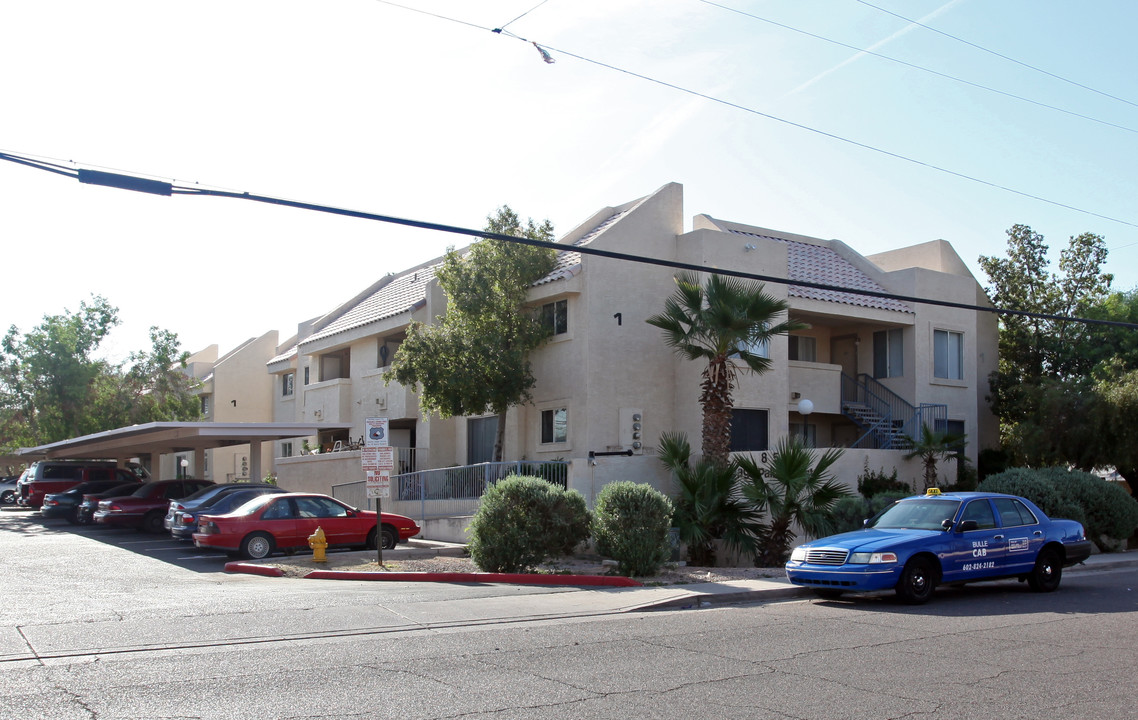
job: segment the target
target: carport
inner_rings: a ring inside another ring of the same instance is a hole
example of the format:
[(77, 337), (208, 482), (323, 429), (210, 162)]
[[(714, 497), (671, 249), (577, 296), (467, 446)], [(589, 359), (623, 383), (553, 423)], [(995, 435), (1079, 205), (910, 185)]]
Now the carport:
[(155, 422), (126, 427), (21, 450), (20, 455), (29, 461), (37, 459), (113, 459), (122, 464), (131, 458), (151, 456), (151, 468), (158, 468), (158, 457), (163, 454), (193, 452), (196, 468), (204, 467), (205, 451), (209, 449), (249, 444), (250, 448), (250, 478), (259, 480), (263, 475), (261, 464), (261, 443), (318, 435), (322, 432), (349, 430), (353, 425), (345, 423), (234, 423), (212, 422)]

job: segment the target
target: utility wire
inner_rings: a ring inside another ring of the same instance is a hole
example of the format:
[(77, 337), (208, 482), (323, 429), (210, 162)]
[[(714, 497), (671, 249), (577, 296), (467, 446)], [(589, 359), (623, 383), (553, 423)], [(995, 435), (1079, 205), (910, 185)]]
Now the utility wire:
[(529, 14), (550, 0), (542, 0), (541, 2), (510, 21), (500, 26), (496, 31), (504, 30), (507, 26), (519, 20)]
[(175, 183), (134, 176), (79, 168), (71, 170), (57, 164), (11, 153), (0, 152), (0, 159), (26, 166), (72, 177), (84, 183), (161, 195), (193, 195), (237, 199), (368, 220), (476, 238), (494, 239), (558, 251), (574, 252), (620, 261), (658, 266), (701, 273), (711, 273), (786, 286), (809, 288), (912, 303), (1047, 320), (1133, 329), (1138, 329), (1138, 323), (1063, 316), (984, 305), (979, 305), (860, 289), (716, 267), (708, 266), (605, 250), (585, 245), (570, 245), (438, 223), (416, 220), (244, 192), (206, 188), (200, 186), (186, 187)]
[(987, 180), (925, 161), (920, 160), (816, 128), (701, 92), (551, 46), (526, 39), (509, 32), (491, 28), (410, 7), (386, 0), (373, 0), (380, 3), (498, 34), (504, 37), (509, 37), (535, 45), (543, 52), (543, 59), (547, 54), (544, 50), (550, 50), (575, 59), (642, 80), (771, 120), (857, 147), (932, 170), (1046, 204), (1132, 227), (1138, 227), (1138, 222), (1130, 221), (1089, 210)]
[(750, 18), (822, 41), (895, 63), (965, 85), (1075, 117), (1133, 133), (1138, 133), (1138, 129), (1114, 123), (1060, 107), (968, 80), (870, 50), (862, 48), (791, 26), (709, 0), (697, 0), (699, 2)]
[(1067, 78), (995, 51), (962, 38), (940, 30), (868, 2), (864, 0), (854, 0), (861, 4), (954, 40), (1018, 65), (1061, 81), (1138, 108), (1138, 103), (1133, 102)]

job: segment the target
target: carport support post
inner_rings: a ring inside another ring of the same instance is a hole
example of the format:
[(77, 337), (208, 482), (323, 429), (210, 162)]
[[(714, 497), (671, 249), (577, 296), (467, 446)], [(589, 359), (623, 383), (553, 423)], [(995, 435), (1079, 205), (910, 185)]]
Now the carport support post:
[(261, 466), (261, 448), (262, 442), (258, 439), (252, 439), (249, 444), (250, 446), (250, 482), (259, 483), (263, 478)]
[(381, 532), (382, 528), (381, 517), (381, 498), (377, 497), (376, 500), (376, 531), (377, 553), (377, 562), (381, 568), (383, 565), (383, 561), (382, 546), (383, 542)]

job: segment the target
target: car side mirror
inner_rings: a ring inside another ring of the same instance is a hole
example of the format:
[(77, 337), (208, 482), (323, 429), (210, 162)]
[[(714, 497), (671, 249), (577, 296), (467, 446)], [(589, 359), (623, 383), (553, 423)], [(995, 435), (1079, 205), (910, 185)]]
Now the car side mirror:
[(941, 526), (943, 531), (950, 531), (953, 526), (953, 521), (951, 518), (947, 518), (943, 520)]
[(865, 519), (863, 519), (862, 524), (863, 528), (866, 527), (868, 527), (869, 523), (869, 519), (867, 518)]
[(977, 530), (979, 526), (977, 520), (965, 520), (960, 523), (958, 530), (961, 532)]

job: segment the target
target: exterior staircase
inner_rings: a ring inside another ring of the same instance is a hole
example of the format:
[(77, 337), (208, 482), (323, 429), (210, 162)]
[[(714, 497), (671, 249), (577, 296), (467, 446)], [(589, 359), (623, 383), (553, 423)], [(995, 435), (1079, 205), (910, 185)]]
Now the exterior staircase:
[(947, 406), (938, 404), (913, 405), (867, 374), (852, 377), (843, 373), (841, 406), (843, 414), (865, 432), (852, 446), (856, 448), (906, 450), (913, 448), (913, 438), (920, 436), (922, 424), (927, 424), (934, 429), (943, 427), (947, 421)]

